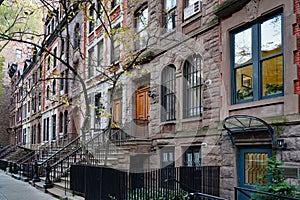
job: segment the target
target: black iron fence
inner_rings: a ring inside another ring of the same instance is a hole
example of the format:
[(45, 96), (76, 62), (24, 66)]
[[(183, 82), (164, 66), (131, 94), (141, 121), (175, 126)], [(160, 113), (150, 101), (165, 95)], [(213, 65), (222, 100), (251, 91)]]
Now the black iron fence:
[[(136, 173), (127, 171), (121, 171), (109, 168), (89, 166), (79, 165), (72, 165), (71, 170), (70, 189), (77, 193), (83, 194), (86, 200), (102, 199), (103, 200), (109, 199), (128, 200), (135, 199), (133, 200), (156, 199), (182, 199), (192, 192), (197, 196), (201, 196), (202, 193), (216, 197), (219, 196), (219, 167), (202, 167), (198, 168), (190, 167), (165, 168)], [(214, 198), (205, 198), (209, 200)]]

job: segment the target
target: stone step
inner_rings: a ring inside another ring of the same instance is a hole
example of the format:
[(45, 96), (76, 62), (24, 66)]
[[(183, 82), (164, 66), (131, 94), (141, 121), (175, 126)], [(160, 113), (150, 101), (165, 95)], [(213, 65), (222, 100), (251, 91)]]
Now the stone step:
[(62, 181), (60, 182), (54, 182), (52, 188), (49, 188), (45, 189), (44, 186), (45, 177), (41, 177), (41, 181), (39, 182), (34, 182), (34, 184), (31, 180), (30, 183), (32, 185), (43, 192), (51, 194), (54, 197), (63, 200), (84, 200), (84, 197), (77, 195), (73, 195), (71, 190), (67, 189), (65, 189), (67, 187), (64, 186), (67, 186), (68, 189), (69, 187), (69, 183), (66, 183)]

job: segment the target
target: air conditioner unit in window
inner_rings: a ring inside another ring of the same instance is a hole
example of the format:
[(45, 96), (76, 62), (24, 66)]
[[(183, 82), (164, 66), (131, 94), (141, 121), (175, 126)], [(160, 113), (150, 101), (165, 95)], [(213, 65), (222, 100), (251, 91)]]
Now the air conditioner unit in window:
[(197, 13), (198, 13), (202, 11), (202, 1), (200, 0), (198, 1), (197, 1), (191, 5), (185, 8), (184, 11), (184, 20), (185, 20)]

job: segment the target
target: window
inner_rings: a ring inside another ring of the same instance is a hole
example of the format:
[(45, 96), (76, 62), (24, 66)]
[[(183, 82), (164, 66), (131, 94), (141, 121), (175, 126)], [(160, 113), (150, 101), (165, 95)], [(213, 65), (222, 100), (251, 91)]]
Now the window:
[(63, 71), (60, 75), (60, 91), (63, 91), (64, 89), (64, 73)]
[(47, 70), (50, 70), (51, 59), (50, 54), (47, 58)]
[(52, 94), (55, 95), (56, 95), (56, 79), (53, 79), (52, 90)]
[(94, 13), (94, 5), (92, 5), (89, 10), (89, 33), (91, 33), (94, 29), (95, 24)]
[(184, 80), (183, 81), (183, 114), (184, 118), (199, 116), (200, 116), (201, 112), (201, 72), (202, 66), (201, 57), (196, 55), (194, 55), (185, 61), (183, 73)]
[(80, 41), (81, 35), (80, 27), (79, 23), (76, 23), (74, 31), (74, 49), (78, 49), (80, 45)]
[(67, 136), (68, 132), (68, 126), (69, 120), (68, 111), (65, 111), (64, 114), (64, 136)]
[(56, 140), (56, 115), (53, 115), (52, 118), (52, 140)]
[(174, 151), (175, 151), (174, 147), (164, 147), (161, 151), (161, 164), (162, 168), (167, 167), (175, 167), (175, 158)]
[(54, 31), (55, 26), (54, 21), (54, 19), (52, 19), (51, 22), (51, 33), (55, 32)]
[(18, 49), (16, 49), (16, 58), (17, 58), (21, 59), (22, 57), (22, 50)]
[(120, 27), (119, 23), (114, 29), (116, 30), (116, 33), (112, 36), (111, 45), (111, 61), (112, 63), (118, 60), (119, 60), (120, 56), (120, 43), (117, 37), (118, 31), (118, 30)]
[(39, 92), (38, 101), (39, 111), (41, 108), (42, 96), (41, 92)]
[(99, 93), (95, 95), (95, 124), (94, 128), (96, 129), (100, 129), (101, 125), (101, 112), (102, 114), (101, 110), (103, 109), (103, 105), (101, 101), (101, 93)]
[(233, 89), (232, 100), (233, 103), (240, 103), (250, 101), (256, 101), (261, 99), (279, 96), (283, 95), (283, 53), (282, 42), (283, 34), (282, 27), (283, 27), (281, 14), (279, 14), (246, 28), (238, 31), (231, 34), (232, 48), (232, 72), (233, 80), (232, 85)]
[(118, 2), (118, 0), (111, 0), (111, 10), (115, 8), (117, 6)]
[(32, 135), (31, 140), (31, 144), (36, 144), (37, 140), (36, 129), (36, 125), (33, 125), (31, 129)]
[(26, 143), (26, 141), (27, 137), (26, 139), (27, 133), (26, 134), (27, 129), (25, 127), (23, 130), (23, 138), (22, 136), (23, 141), (22, 142), (24, 146)]
[(51, 27), (49, 23), (47, 26), (47, 35), (50, 35), (51, 33)]
[(148, 7), (144, 7), (144, 8), (138, 11), (136, 15), (136, 28), (138, 39), (136, 43), (136, 49), (140, 49), (144, 47), (145, 47), (147, 38), (147, 34), (148, 18)]
[(199, 147), (189, 147), (186, 151), (184, 155), (184, 166), (193, 167), (200, 167), (201, 165), (201, 148)]
[(88, 52), (88, 78), (92, 78), (90, 77), (94, 76), (94, 61), (95, 57), (94, 52), (94, 47), (93, 47), (89, 49)]
[(59, 132), (62, 133), (63, 133), (63, 114), (64, 113), (60, 112), (59, 117)]
[[(98, 67), (102, 67), (104, 63), (103, 62), (103, 54), (104, 56), (103, 52), (104, 54), (103, 44), (103, 40), (101, 40), (98, 42), (97, 49), (97, 59)], [(99, 68), (98, 70), (100, 70)]]
[(25, 117), (29, 117), (30, 115), (30, 110), (31, 106), (30, 108), (31, 104), (29, 100), (27, 103), (27, 116)]
[(50, 86), (48, 84), (46, 91), (46, 100), (49, 100), (50, 98)]
[(64, 55), (65, 49), (65, 42), (63, 38), (61, 38), (61, 56)]
[(65, 94), (68, 94), (69, 88), (69, 69), (66, 69), (65, 72)]
[(97, 11), (96, 9), (97, 23), (98, 25), (102, 25), (104, 17), (104, 15), (103, 2), (100, 1), (102, 0), (97, 0)]
[(161, 98), (162, 108), (161, 115), (161, 119), (162, 121), (166, 121), (175, 120), (175, 67), (172, 65), (165, 67), (162, 72), (162, 79), (161, 94), (162, 94)]
[(42, 66), (40, 66), (39, 69), (39, 79), (42, 79)]
[(168, 32), (172, 30), (176, 27), (176, 0), (164, 0), (164, 4), (163, 11), (164, 15), (163, 17), (163, 21), (164, 29), (165, 27), (167, 32)]
[(49, 139), (49, 118), (45, 118), (43, 121), (43, 141), (48, 141)]
[(54, 54), (53, 61), (53, 68), (56, 68), (57, 62), (57, 47), (55, 47), (53, 53)]

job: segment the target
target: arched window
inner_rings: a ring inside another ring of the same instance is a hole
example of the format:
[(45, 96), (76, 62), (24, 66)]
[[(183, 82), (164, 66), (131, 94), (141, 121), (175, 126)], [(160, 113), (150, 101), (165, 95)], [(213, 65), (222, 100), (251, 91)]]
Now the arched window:
[(175, 66), (171, 65), (170, 65), (166, 67), (165, 67), (162, 72), (161, 91), (161, 103), (162, 107), (161, 116), (161, 121), (166, 121), (175, 120), (176, 118), (175, 114), (176, 114), (175, 106), (176, 102), (175, 95), (175, 78), (176, 80), (175, 73)]
[(201, 84), (202, 80), (201, 73), (202, 66), (201, 57), (198, 55), (193, 55), (195, 56), (191, 56), (185, 61), (184, 65), (183, 74), (184, 79), (183, 82), (183, 117), (186, 118), (200, 116), (201, 112)]

